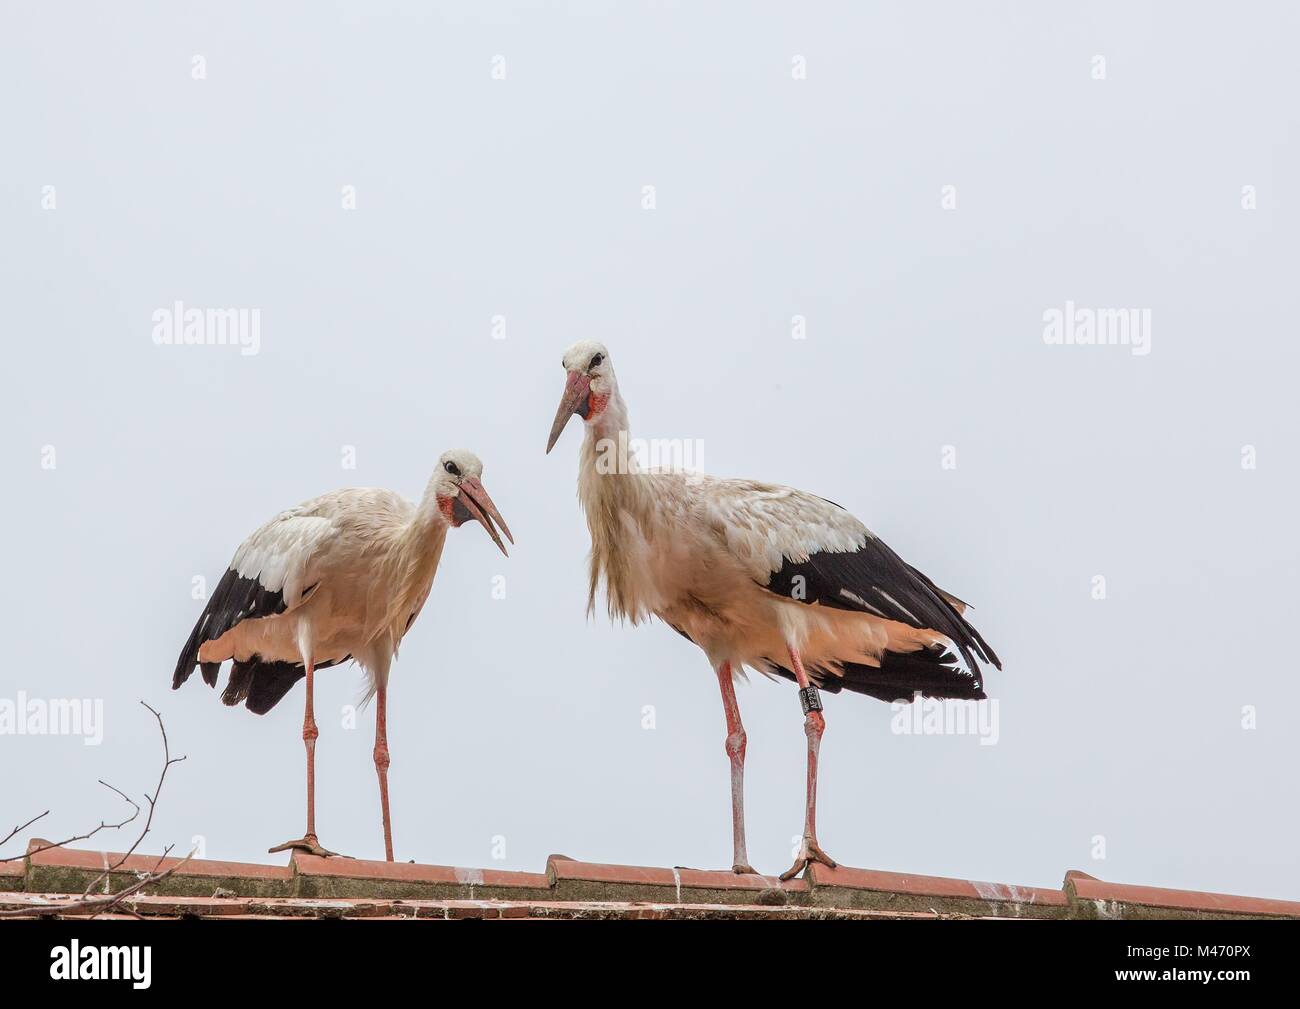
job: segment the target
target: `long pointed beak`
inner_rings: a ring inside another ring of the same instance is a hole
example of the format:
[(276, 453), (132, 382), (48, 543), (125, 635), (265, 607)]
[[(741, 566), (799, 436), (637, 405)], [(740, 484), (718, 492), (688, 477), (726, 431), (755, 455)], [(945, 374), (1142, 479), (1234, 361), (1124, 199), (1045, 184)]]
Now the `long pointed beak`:
[(465, 477), (460, 484), (461, 492), (460, 497), (469, 513), (482, 524), (504, 555), (509, 556), (493, 521), (498, 525), (513, 546), (514, 540), (504, 519), (480, 481), (474, 477)]
[(590, 388), (591, 380), (589, 376), (578, 372), (569, 372), (564, 392), (550, 432), (546, 448), (547, 455), (551, 451), (571, 417), (575, 414), (586, 417), (587, 409), (587, 396)]

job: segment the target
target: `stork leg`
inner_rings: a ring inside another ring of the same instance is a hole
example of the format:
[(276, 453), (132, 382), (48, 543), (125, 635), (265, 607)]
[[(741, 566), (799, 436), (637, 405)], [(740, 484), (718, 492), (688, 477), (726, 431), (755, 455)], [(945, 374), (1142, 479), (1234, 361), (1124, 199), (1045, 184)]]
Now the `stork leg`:
[[(807, 739), (807, 771), (805, 824), (799, 854), (791, 868), (780, 876), (783, 881), (793, 878), (814, 861), (835, 869), (836, 863), (819, 846), (816, 835), (816, 790), (820, 741), (825, 729), (825, 721), (818, 699), (813, 707), (805, 701), (805, 732)], [(787, 646), (802, 697), (817, 698), (816, 688), (812, 687), (797, 649), (792, 646)]]
[(733, 828), (733, 873), (755, 874), (755, 870), (749, 865), (746, 849), (743, 798), (743, 784), (746, 747), (746, 735), (741, 719), (734, 688), (732, 669), (729, 662), (724, 662), (717, 670), (726, 719), (727, 731), (725, 746), (731, 765), (731, 797)]
[(391, 761), (387, 742), (386, 719), (386, 684), (377, 685), (376, 698), (376, 736), (373, 754), (379, 785), (382, 812), (386, 860), (390, 862), (394, 861), (388, 789), (388, 770)]
[(314, 693), (314, 665), (308, 660), (305, 664), (306, 692), (303, 735), (306, 752), (307, 814), (307, 829), (303, 838), (287, 842), (268, 849), (272, 853), (293, 849), (324, 857), (338, 854), (320, 846), (315, 829), (315, 743), (319, 733), (314, 717), (313, 697)]

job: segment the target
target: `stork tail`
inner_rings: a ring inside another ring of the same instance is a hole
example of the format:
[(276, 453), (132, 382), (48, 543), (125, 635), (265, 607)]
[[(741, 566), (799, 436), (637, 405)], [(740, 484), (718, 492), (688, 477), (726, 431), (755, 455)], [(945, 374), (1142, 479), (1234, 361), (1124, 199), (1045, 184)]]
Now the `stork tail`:
[[(973, 675), (959, 664), (953, 655), (941, 645), (936, 644), (920, 650), (906, 653), (887, 651), (883, 654), (880, 666), (852, 663), (842, 664), (842, 675), (809, 669), (809, 673), (820, 688), (829, 693), (839, 693), (842, 689), (863, 694), (888, 703), (896, 701), (911, 702), (917, 694), (929, 698), (981, 700), (986, 699), (982, 678), (978, 673)], [(796, 680), (795, 673), (783, 666), (773, 663), (772, 671), (792, 681)]]

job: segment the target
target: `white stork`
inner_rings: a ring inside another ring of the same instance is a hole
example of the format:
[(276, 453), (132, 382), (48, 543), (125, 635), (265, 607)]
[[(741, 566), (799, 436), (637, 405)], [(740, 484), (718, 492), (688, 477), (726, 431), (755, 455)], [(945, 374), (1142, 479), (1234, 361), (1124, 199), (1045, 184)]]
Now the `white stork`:
[(418, 506), (391, 490), (353, 487), (328, 493), (279, 514), (244, 541), (206, 605), (180, 655), (173, 679), (173, 689), (179, 688), (198, 666), (207, 685), (215, 687), (222, 661), (234, 660), (222, 699), (227, 706), (243, 703), (255, 714), (267, 713), (301, 677), (307, 679), (303, 737), (306, 746), (307, 822), (305, 837), (269, 849), (273, 852), (293, 848), (319, 855), (335, 854), (321, 847), (315, 830), (315, 742), (318, 732), (313, 713), (314, 671), (352, 659), (369, 675), (365, 700), (376, 697), (376, 737), (373, 757), (378, 777), (387, 861), (393, 860), (387, 776), (390, 759), (386, 736), (386, 692), (391, 661), (428, 598), (448, 529), (476, 518), (504, 554), (506, 550), (494, 522), (513, 544), (507, 525), (481, 483), (482, 463), (472, 452), (454, 449), (443, 454)]
[[(818, 688), (834, 693), (845, 689), (888, 701), (915, 697), (984, 699), (979, 660), (1001, 667), (998, 658), (963, 615), (967, 605), (910, 566), (845, 509), (823, 498), (782, 486), (689, 473), (640, 470), (628, 449), (628, 414), (607, 349), (586, 340), (569, 348), (561, 359), (568, 379), (547, 443), (548, 454), (574, 413), (583, 418), (586, 430), (580, 453), (578, 490), (591, 535), (589, 613), (603, 583), (611, 618), (638, 621), (656, 616), (703, 649), (719, 679), (727, 727), (725, 749), (730, 758), (734, 872), (751, 873), (746, 851), (743, 809), (743, 771), (747, 741), (732, 682), (747, 667), (796, 681), (805, 718), (807, 765), (805, 824), (798, 858), (782, 879), (792, 878), (813, 861), (835, 866), (818, 844), (815, 825), (818, 754), (825, 723)], [(953, 647), (966, 661), (960, 665), (947, 647)]]

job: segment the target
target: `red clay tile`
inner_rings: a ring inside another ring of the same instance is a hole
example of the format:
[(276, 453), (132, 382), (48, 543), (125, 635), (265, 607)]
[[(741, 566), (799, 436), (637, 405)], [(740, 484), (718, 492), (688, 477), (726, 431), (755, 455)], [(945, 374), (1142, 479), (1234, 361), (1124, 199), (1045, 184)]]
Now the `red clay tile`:
[(299, 874), (317, 876), (356, 879), (371, 879), (404, 882), (508, 888), (546, 889), (550, 885), (546, 874), (490, 869), (476, 869), (397, 862), (376, 861), (336, 857), (326, 858), (294, 851), (292, 861)]
[[(33, 867), (71, 868), (101, 872), (118, 862), (122, 857), (121, 853), (59, 847), (38, 851), (34, 850), (48, 843), (35, 840), (29, 843), (29, 859)], [(210, 860), (190, 859), (175, 875), (223, 877), (239, 877), (266, 880), (289, 880), (292, 874), (288, 867)], [(156, 855), (135, 854), (128, 857), (115, 871), (124, 872), (144, 872), (163, 871), (178, 865), (182, 861), (182, 857), (171, 857), (160, 860)]]
[[(124, 900), (122, 908), (145, 916), (282, 919), (323, 918), (384, 919), (526, 918), (531, 919), (618, 918), (983, 917), (1009, 913), (1016, 917), (1170, 917), (1220, 914), (1300, 918), (1300, 902), (1174, 890), (1105, 882), (1073, 869), (1061, 890), (839, 867), (812, 866), (807, 878), (782, 883), (775, 877), (707, 870), (584, 863), (556, 854), (547, 859), (547, 874), (336, 858), (324, 859), (295, 852), (288, 867), (206, 860), (189, 861), (174, 874), (181, 895), (138, 894)], [(33, 872), (45, 871), (43, 887), (66, 885), (119, 861), (121, 855), (82, 849), (44, 848), (48, 843), (34, 839), (27, 849)], [(21, 911), (76, 900), (77, 894), (17, 892), (26, 881), (22, 860), (0, 864), (0, 893), (0, 906)], [(119, 872), (153, 871), (161, 865), (156, 855), (134, 855), (119, 866)], [(241, 893), (212, 898), (203, 894), (217, 887)], [(167, 858), (161, 868), (179, 867), (180, 858)], [(70, 878), (57, 873), (60, 869), (77, 872)]]
[(81, 895), (66, 895), (62, 894), (9, 892), (0, 894), (0, 908), (7, 910), (18, 910), (46, 908), (50, 905), (63, 903), (75, 899)]
[(267, 921), (276, 921), (301, 920), (303, 916), (293, 915), (268, 915), (257, 913), (249, 913), (247, 914), (234, 914), (226, 916), (222, 916), (219, 920), (224, 921), (242, 921), (246, 920)]
[(1065, 906), (1068, 902), (1065, 893), (1059, 890), (940, 877), (906, 874), (852, 868), (843, 865), (830, 869), (820, 864), (813, 864), (811, 871), (814, 886), (836, 886), (854, 889), (932, 897), (965, 898), (990, 902)]
[(457, 901), (446, 904), (446, 918), (451, 920), (466, 919), (492, 919), (501, 917), (501, 906), (484, 903), (465, 901)]
[(125, 901), (132, 910), (145, 915), (153, 914), (179, 916), (221, 917), (248, 913), (252, 902), (245, 898), (225, 898), (173, 896), (134, 895)]
[(801, 878), (782, 883), (777, 876), (737, 874), (727, 870), (704, 870), (689, 868), (675, 869), (580, 862), (553, 855), (548, 860), (548, 872), (553, 874), (556, 880), (576, 880), (617, 884), (666, 887), (675, 890), (688, 889), (737, 890), (758, 891), (776, 889), (791, 892), (807, 891), (807, 883)]
[(1072, 871), (1066, 875), (1079, 899), (1114, 902), (1185, 911), (1196, 911), (1211, 913), (1300, 917), (1300, 902), (1180, 890), (1105, 882), (1076, 871)]
[(680, 904), (645, 902), (600, 901), (550, 901), (532, 903), (529, 914), (534, 918), (566, 919), (698, 920), (703, 919), (813, 920), (822, 919), (934, 919), (937, 915), (907, 912), (873, 911), (811, 907), (797, 905), (769, 906), (756, 904), (706, 903)]

